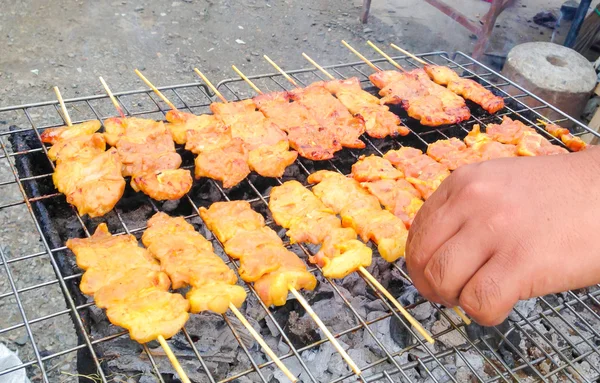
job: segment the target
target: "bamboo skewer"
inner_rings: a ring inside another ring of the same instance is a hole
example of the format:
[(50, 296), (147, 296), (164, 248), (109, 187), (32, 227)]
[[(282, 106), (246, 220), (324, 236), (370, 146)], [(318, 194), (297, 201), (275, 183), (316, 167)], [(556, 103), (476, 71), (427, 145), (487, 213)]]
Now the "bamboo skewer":
[[(359, 270), (364, 276), (372, 282), (375, 287), (383, 293), (416, 329), (426, 339), (433, 344), (433, 340), (429, 334), (425, 330), (421, 331), (422, 327), (402, 306), (363, 266)], [(302, 55), (313, 65), (332, 80), (336, 78), (318, 64), (307, 55), (304, 52)], [(465, 324), (469, 325), (473, 322), (457, 307), (452, 308), (459, 317), (463, 320)], [(368, 42), (370, 45), (390, 61), (395, 66), (404, 71), (400, 65), (373, 44)], [(356, 52), (359, 56), (364, 59), (367, 64), (371, 62), (363, 56)], [(354, 52), (355, 50), (346, 43), (342, 43)], [(371, 63), (372, 67), (376, 67)]]
[(185, 372), (181, 366), (177, 358), (172, 351), (169, 345), (163, 336), (159, 335), (157, 339), (164, 350), (168, 358), (179, 376), (184, 383), (191, 383)]
[[(238, 319), (246, 328), (261, 346), (265, 352), (289, 379), (294, 383), (298, 381), (298, 380), (287, 368), (270, 348), (238, 309), (234, 305), (230, 303), (229, 307)], [(169, 347), (163, 337), (159, 336), (158, 340), (165, 349), (166, 354), (172, 362), (174, 367), (184, 382), (189, 382), (189, 380), (185, 374), (175, 356), (170, 349), (166, 349)], [(173, 104), (144, 77), (136, 69), (136, 73), (140, 76), (148, 86), (156, 92), (167, 105), (173, 105)], [(102, 83), (107, 93), (120, 113), (122, 113), (118, 104), (107, 85), (100, 76), (100, 78)], [(178, 109), (173, 106), (174, 111)], [(175, 359), (171, 359), (172, 356)]]
[(263, 93), (248, 77), (244, 74), (234, 65), (232, 65), (232, 69), (249, 85), (250, 85), (255, 92), (262, 95)]
[(161, 92), (148, 80), (146, 78), (138, 69), (135, 69), (134, 71), (146, 85), (150, 87), (154, 92), (160, 98), (173, 110), (176, 111), (178, 110), (172, 102), (168, 100), (166, 96)]
[(59, 89), (57, 86), (54, 86), (54, 91), (61, 107), (61, 109), (64, 119), (68, 127), (72, 126), (72, 122), (65, 105)]
[(265, 60), (267, 61), (277, 70), (291, 83), (298, 88), (300, 87), (294, 79), (292, 78), (285, 72), (274, 62), (266, 55), (264, 55)]
[(251, 334), (260, 345), (267, 354), (281, 370), (293, 383), (298, 382), (298, 378), (294, 376), (292, 372), (285, 366), (277, 356), (266, 343), (260, 335), (256, 331), (239, 310), (230, 302), (229, 307), (230, 309)]
[(429, 65), (426, 61), (405, 50), (396, 45), (392, 43), (391, 46), (392, 47), (397, 50), (411, 58), (415, 60), (424, 65)]
[(335, 77), (327, 71), (322, 67), (306, 54), (302, 52), (302, 56), (314, 66), (318, 69), (324, 74), (331, 80), (335, 80)]
[(228, 103), (228, 101), (218, 90), (212, 83), (201, 71), (196, 68), (194, 68), (194, 70), (217, 96), (220, 98), (223, 103)]
[(355, 49), (348, 44), (348, 43), (343, 40), (342, 39), (342, 44), (346, 47), (353, 53), (356, 55), (369, 66), (378, 73), (382, 70), (379, 68), (374, 64)]
[(111, 101), (117, 110), (121, 117), (122, 118), (126, 118), (126, 116), (121, 107), (119, 103), (106, 83), (104, 79), (100, 75), (99, 79)]
[(367, 44), (389, 61), (389, 62), (402, 72), (406, 72), (407, 71), (388, 55), (370, 41), (367, 41)]

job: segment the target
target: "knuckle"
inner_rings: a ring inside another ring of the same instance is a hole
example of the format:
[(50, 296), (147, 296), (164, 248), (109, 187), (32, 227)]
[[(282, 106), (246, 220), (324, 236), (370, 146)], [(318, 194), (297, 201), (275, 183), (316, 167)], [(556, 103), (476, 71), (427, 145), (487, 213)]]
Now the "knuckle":
[(426, 266), (429, 258), (425, 252), (418, 250), (414, 251), (407, 251), (406, 255), (406, 259), (407, 267), (409, 268), (409, 272), (416, 269), (423, 270)]
[(489, 185), (484, 180), (476, 179), (472, 179), (467, 182), (461, 189), (461, 198), (468, 200), (487, 199), (491, 191)]
[(447, 255), (445, 252), (434, 256), (428, 264), (425, 270), (425, 277), (434, 291), (443, 298), (447, 298), (451, 290), (446, 281), (449, 260)]
[(459, 303), (465, 310), (470, 315), (479, 323), (487, 326), (492, 325), (497, 321), (501, 314), (497, 310), (498, 305), (497, 303), (501, 297), (501, 292), (500, 287), (496, 281), (492, 278), (477, 282), (474, 286), (465, 288), (459, 299)]

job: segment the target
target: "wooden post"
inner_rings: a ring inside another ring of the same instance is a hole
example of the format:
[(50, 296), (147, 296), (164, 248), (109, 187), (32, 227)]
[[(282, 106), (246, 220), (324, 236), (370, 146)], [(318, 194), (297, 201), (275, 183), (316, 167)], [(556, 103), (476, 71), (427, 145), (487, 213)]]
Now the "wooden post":
[(366, 24), (368, 19), (370, 7), (371, 5), (371, 0), (363, 0), (363, 2), (361, 16), (360, 20), (362, 24)]

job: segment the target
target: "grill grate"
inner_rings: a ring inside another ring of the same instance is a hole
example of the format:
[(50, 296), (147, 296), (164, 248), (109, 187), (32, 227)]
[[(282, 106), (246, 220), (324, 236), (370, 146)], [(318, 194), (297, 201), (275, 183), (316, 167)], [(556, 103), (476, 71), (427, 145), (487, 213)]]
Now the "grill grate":
[[(490, 115), (471, 103), (473, 118), (460, 124), (437, 129), (425, 128), (403, 117), (412, 132), (405, 137), (376, 140), (365, 137), (367, 148), (360, 150), (343, 150), (333, 160), (317, 163), (300, 158), (281, 179), (265, 179), (252, 174), (239, 186), (227, 191), (211, 180), (197, 181), (187, 197), (178, 202), (159, 203), (128, 191), (112, 213), (97, 219), (81, 218), (52, 187), (53, 164), (46, 158), (46, 148), (40, 143), (39, 134), (44, 128), (62, 125), (57, 102), (44, 102), (0, 109), (0, 168), (8, 169), (7, 179), (0, 179), (0, 188), (13, 188), (17, 197), (0, 204), (0, 215), (12, 208), (26, 208), (30, 215), (31, 229), (41, 239), (41, 247), (34, 251), (8, 251), (5, 243), (0, 243), (0, 280), (7, 288), (0, 292), (0, 306), (13, 304), (21, 317), (12, 324), (0, 319), (0, 337), (25, 329), (26, 341), (33, 351), (30, 359), (19, 365), (0, 371), (1, 376), (25, 367), (39, 381), (54, 381), (57, 362), (66, 356), (77, 355), (79, 373), (103, 382), (113, 381), (114, 373), (107, 350), (129, 341), (125, 332), (113, 328), (107, 335), (99, 336), (92, 331), (99, 310), (80, 293), (77, 286), (81, 275), (64, 245), (67, 237), (89, 235), (100, 222), (107, 222), (113, 234), (129, 233), (140, 237), (150, 214), (161, 211), (184, 216), (213, 241), (223, 256), (221, 244), (207, 231), (198, 214), (198, 208), (219, 201), (245, 199), (267, 217), (267, 223), (277, 231), (282, 232), (270, 218), (267, 206), (269, 189), (291, 178), (306, 183), (306, 177), (315, 170), (328, 169), (348, 174), (352, 163), (362, 154), (379, 154), (402, 145), (410, 145), (425, 150), (428, 144), (440, 139), (452, 137), (463, 138), (476, 122), (484, 127), (506, 115), (532, 125), (545, 114), (553, 123), (574, 125), (576, 134), (598, 134), (471, 58), (459, 52), (452, 59), (442, 51), (421, 56), (427, 61), (452, 67), (483, 84), (505, 98), (507, 108), (497, 115)], [(596, 381), (600, 376), (600, 333), (600, 292), (598, 286), (539, 298), (534, 311), (517, 307), (509, 321), (500, 326), (487, 329), (474, 325), (467, 327), (451, 313), (421, 299), (405, 306), (413, 311), (428, 305), (439, 320), (446, 323), (445, 329), (431, 332), (437, 345), (431, 346), (420, 340), (393, 307), (362, 277), (371, 301), (382, 300), (383, 308), (369, 315), (341, 282), (325, 279), (318, 267), (310, 269), (321, 282), (316, 292), (302, 292), (313, 303), (323, 298), (340, 301), (354, 323), (332, 332), (342, 341), (359, 336), (369, 339), (377, 357), (361, 362), (362, 376), (357, 377), (348, 369), (330, 378), (330, 382), (353, 381), (377, 382), (412, 381), (461, 381), (458, 364), (478, 381)], [(270, 381), (277, 370), (271, 361), (264, 359), (235, 319), (224, 316), (225, 332), (230, 331), (242, 350), (238, 357), (240, 367), (224, 374), (216, 370), (187, 326), (174, 341), (176, 350), (187, 350), (180, 356), (186, 373), (196, 369), (198, 380), (214, 382)], [(304, 381), (319, 382), (311, 357), (329, 341), (325, 338), (301, 344), (292, 339), (281, 313), (292, 301), (282, 308), (269, 309), (261, 303), (251, 285), (244, 285), (250, 293), (243, 311), (252, 318), (251, 309), (260, 314), (281, 337), (282, 347), (272, 347), (286, 365), (293, 365)], [(205, 114), (214, 95), (202, 84), (192, 83), (159, 88), (179, 109)], [(168, 107), (147, 89), (115, 94), (128, 115), (162, 120)], [(76, 345), (49, 351), (40, 348), (39, 327), (58, 317), (64, 322), (68, 315), (72, 320), (78, 340)], [(117, 115), (106, 95), (65, 100), (74, 123), (90, 119), (103, 119)], [(22, 295), (57, 287), (64, 293), (66, 309), (38, 316), (22, 303)], [(49, 261), (55, 276), (41, 283), (21, 286), (15, 281), (15, 269), (34, 260)], [(361, 62), (326, 67), (338, 77), (358, 76), (366, 89), (374, 90), (368, 83), (369, 68)], [(401, 260), (393, 265), (373, 259), (378, 272), (396, 275), (389, 288), (411, 288)], [(252, 90), (242, 80), (231, 79), (220, 82), (218, 89), (231, 101), (253, 96)], [(143, 352), (156, 379), (166, 383), (170, 379), (165, 358), (144, 344)], [(414, 342), (403, 347), (390, 347), (390, 334), (381, 334), (376, 327), (384, 321), (395, 321), (397, 333), (411, 336)], [(280, 74), (249, 76), (265, 92), (292, 88)], [(316, 70), (305, 69), (287, 72), (301, 85), (326, 78)], [(314, 252), (313, 247), (285, 244), (304, 259)], [(179, 148), (186, 168), (193, 168), (193, 157)], [(396, 58), (406, 68), (419, 66), (413, 61), (401, 56)], [(373, 61), (385, 69), (393, 69), (381, 59)], [(474, 355), (485, 364), (479, 367), (468, 355)], [(542, 130), (540, 132), (556, 144), (562, 144)], [(201, 314), (200, 323), (213, 314)], [(459, 340), (460, 345), (447, 341), (451, 337)], [(60, 381), (75, 375), (62, 375)], [(237, 263), (227, 260), (236, 270)]]

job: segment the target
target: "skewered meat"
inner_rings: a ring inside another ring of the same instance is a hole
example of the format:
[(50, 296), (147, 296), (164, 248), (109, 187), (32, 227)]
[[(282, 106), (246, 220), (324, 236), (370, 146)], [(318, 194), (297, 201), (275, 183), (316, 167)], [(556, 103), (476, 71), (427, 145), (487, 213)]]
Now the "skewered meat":
[(291, 102), (291, 93), (287, 92), (271, 92), (273, 93), (263, 94), (258, 96), (253, 99), (258, 109), (267, 117), (283, 130), (288, 133), (288, 139), (292, 148), (294, 148), (302, 157), (317, 161), (333, 158), (335, 152), (341, 150), (342, 146), (336, 138), (335, 134), (318, 122), (307, 108), (299, 103)]
[(131, 235), (112, 236), (108, 230), (106, 224), (102, 223), (98, 227), (92, 237), (81, 239), (69, 239), (65, 245), (76, 255), (77, 266), (87, 271), (83, 275), (80, 288), (84, 294), (92, 295), (102, 287), (110, 284), (115, 280), (122, 277), (129, 269), (142, 268), (159, 271), (160, 266), (146, 250), (138, 246), (137, 240)]
[(461, 166), (482, 161), (481, 155), (472, 148), (467, 146), (459, 139), (454, 137), (446, 140), (439, 140), (429, 145), (427, 152), (428, 155), (437, 161), (447, 166), (449, 170), (454, 170)]
[(337, 278), (342, 278), (362, 267), (370, 266), (372, 259), (372, 251), (363, 243), (357, 240), (357, 234), (353, 229), (341, 227), (341, 222), (334, 212), (326, 206), (309, 190), (297, 181), (289, 181), (272, 189), (269, 201), (269, 208), (276, 223), (288, 230), (287, 234), (292, 242), (307, 242), (315, 244), (322, 244), (321, 249), (314, 257), (309, 257), (310, 261), (321, 266), (326, 277)]
[(424, 126), (436, 126), (456, 123), (466, 120), (470, 117), (470, 113), (463, 99), (447, 89), (431, 81), (423, 69), (416, 69), (409, 72), (402, 73), (395, 71), (382, 71), (372, 74), (369, 78), (374, 85), (381, 89), (379, 93), (383, 97), (381, 102), (388, 104), (401, 104), (410, 117), (417, 119)]
[(489, 90), (471, 79), (462, 78), (453, 70), (445, 66), (429, 65), (425, 65), (424, 69), (431, 79), (438, 84), (445, 86), (453, 92), (480, 105), (484, 109), (490, 113), (495, 113), (504, 108), (504, 101), (502, 97), (496, 96)]
[(242, 279), (248, 282), (255, 282), (264, 275), (276, 270), (280, 267), (278, 252), (283, 245), (281, 238), (270, 228), (264, 226), (257, 229), (240, 231), (236, 235), (226, 242), (224, 249), (227, 254), (232, 257), (240, 260), (240, 267), (238, 271)]
[(241, 268), (240, 275), (245, 281), (254, 282), (254, 286), (262, 301), (267, 305), (281, 305), (285, 304), (290, 287), (297, 289), (314, 289), (316, 285), (316, 278), (306, 270), (304, 263), (293, 253), (285, 248), (280, 238), (269, 228), (265, 226), (264, 218), (258, 213), (252, 210), (248, 201), (233, 201), (229, 202), (218, 202), (211, 205), (209, 209), (200, 208), (200, 215), (208, 227), (224, 245), (225, 250), (230, 256), (240, 259)]
[(366, 132), (370, 137), (381, 138), (398, 135), (405, 136), (409, 133), (408, 128), (402, 124), (399, 117), (390, 111), (388, 107), (381, 104), (379, 99), (362, 89), (358, 78), (354, 77), (346, 80), (334, 80), (325, 82), (321, 84), (331, 93), (355, 116), (359, 115), (364, 119)]
[(499, 142), (517, 145), (517, 153), (522, 156), (550, 155), (555, 154), (567, 153), (567, 150), (556, 145), (554, 145), (544, 137), (539, 134), (534, 128), (527, 126), (518, 120), (512, 120), (508, 117), (504, 116), (501, 124), (489, 124), (486, 129), (487, 134), (495, 140)]
[(275, 123), (256, 110), (256, 106), (252, 100), (244, 100), (239, 102), (225, 103), (213, 103), (210, 107), (216, 117), (231, 128), (232, 137), (241, 139), (249, 153), (248, 162), (250, 169), (265, 177), (281, 177), (287, 167), (293, 163), (297, 157), (297, 152), (289, 151), (289, 144), (286, 133), (279, 128)]
[(93, 156), (80, 157), (76, 156), (60, 162), (56, 167), (52, 177), (55, 185), (59, 192), (63, 193), (66, 197), (67, 202), (75, 206), (81, 216), (87, 214), (92, 218), (102, 216), (112, 210), (123, 194), (125, 187), (125, 181), (121, 174), (121, 163), (116, 149), (113, 148)]
[(147, 172), (134, 176), (132, 182), (132, 186), (135, 191), (141, 191), (145, 194), (156, 200), (175, 200), (181, 198), (183, 194), (191, 189), (193, 181), (189, 171), (182, 169), (176, 169), (172, 170), (159, 170), (152, 172)]
[[(112, 118), (105, 120), (105, 139), (111, 145), (116, 147), (122, 162), (122, 175), (127, 176), (132, 176), (131, 185), (135, 191), (141, 190), (152, 198), (157, 200), (170, 199), (175, 200), (184, 196), (191, 189), (192, 181), (190, 171), (183, 169), (178, 169), (181, 164), (181, 156), (176, 153), (173, 139), (163, 123), (150, 120), (131, 117), (133, 118)], [(167, 175), (164, 183), (161, 179), (160, 171), (171, 170)], [(139, 186), (137, 180), (142, 181)]]
[(388, 179), (382, 179), (376, 181), (360, 183), (361, 185), (373, 195), (378, 198), (379, 202), (389, 211), (403, 221), (407, 228), (410, 228), (416, 214), (423, 204), (420, 193), (407, 181), (403, 179), (394, 180)]
[(341, 223), (333, 211), (325, 205), (309, 190), (296, 181), (289, 181), (280, 186), (275, 187), (271, 190), (269, 202), (269, 208), (276, 223), (284, 228), (289, 229), (287, 234), (290, 238), (291, 243), (297, 243), (308, 242), (314, 244), (321, 244), (331, 228), (341, 228)]
[(106, 143), (101, 133), (93, 133), (91, 134), (74, 137), (56, 142), (48, 151), (48, 156), (50, 159), (58, 164), (63, 160), (68, 161), (76, 157), (81, 158), (90, 158), (102, 153), (106, 150)]
[(131, 338), (142, 344), (156, 339), (160, 334), (165, 338), (169, 338), (179, 332), (189, 318), (189, 303), (184, 297), (178, 294), (173, 294), (155, 289), (146, 289), (130, 295), (124, 300), (107, 308), (106, 313), (109, 320), (114, 324), (128, 330)]
[(342, 217), (342, 227), (352, 227), (364, 241), (372, 240), (378, 247), (380, 255), (390, 263), (403, 256), (408, 232), (402, 221), (391, 213), (382, 209), (377, 198), (371, 195), (355, 180), (344, 176), (336, 172), (328, 171), (319, 171), (308, 176), (308, 183), (319, 183), (313, 188), (313, 192), (318, 198)]
[(365, 148), (365, 143), (358, 138), (365, 132), (365, 126), (364, 119), (360, 116), (354, 117), (342, 103), (328, 92), (325, 88), (317, 83), (306, 88), (298, 88), (290, 92), (293, 100), (304, 106), (314, 115), (318, 122), (332, 132), (336, 140), (344, 147), (357, 148)]
[(212, 244), (199, 233), (182, 217), (173, 218), (164, 213), (158, 212), (148, 222), (148, 228), (142, 237), (142, 241), (150, 253), (160, 261), (162, 270), (170, 276), (174, 290), (189, 285), (193, 288), (187, 293), (186, 298), (190, 301), (191, 312), (196, 313), (208, 310), (222, 314), (226, 312), (231, 304), (240, 307), (247, 296), (243, 288), (236, 285), (237, 279), (235, 274), (213, 251)]
[(91, 135), (96, 132), (101, 128), (101, 122), (98, 120), (92, 120), (70, 126), (64, 126), (56, 128), (50, 128), (43, 131), (40, 135), (42, 142), (54, 145), (62, 141), (68, 140), (72, 138)]
[(403, 147), (398, 150), (388, 151), (383, 158), (388, 160), (405, 174), (406, 180), (410, 182), (421, 194), (424, 200), (428, 199), (439, 186), (443, 180), (449, 176), (450, 172), (446, 166), (423, 154), (419, 149), (408, 147)]
[(510, 144), (505, 144), (495, 141), (487, 134), (480, 131), (480, 126), (476, 123), (473, 128), (464, 140), (467, 146), (471, 147), (480, 154), (482, 160), (488, 160), (496, 158), (512, 157), (517, 156), (517, 150), (516, 145)]
[(553, 124), (545, 124), (545, 130), (553, 136), (560, 139), (570, 150), (575, 152), (577, 151), (584, 150), (588, 145), (580, 138), (571, 134), (569, 130), (560, 126)]
[(212, 204), (209, 209), (203, 207), (199, 208), (201, 217), (210, 229), (222, 243), (226, 244), (231, 239), (240, 231), (252, 230), (259, 229), (265, 226), (265, 222), (263, 216), (250, 208), (250, 204), (246, 201), (233, 201), (229, 202), (217, 202)]
[(526, 131), (535, 132), (533, 128), (527, 126), (518, 120), (512, 120), (508, 117), (504, 116), (501, 124), (488, 124), (486, 128), (486, 132), (492, 139), (502, 143), (517, 145)]
[(100, 224), (92, 237), (81, 239), (69, 239), (65, 245), (75, 254), (78, 266), (85, 270), (80, 286), (82, 293), (93, 295), (97, 293), (100, 300), (99, 306), (107, 309), (107, 316), (112, 323), (128, 330), (131, 338), (141, 343), (146, 343), (161, 336), (169, 338), (179, 331), (188, 319), (189, 303), (181, 295), (168, 293), (169, 284), (163, 273), (159, 272), (159, 265), (147, 251), (139, 246), (134, 236), (130, 235), (113, 236), (109, 233), (106, 224)]
[(520, 156), (533, 156), (550, 155), (568, 153), (566, 149), (553, 144), (537, 132), (525, 131), (521, 137), (517, 145), (517, 151)]
[(171, 110), (166, 113), (166, 119), (169, 123), (166, 125), (175, 143), (180, 144), (185, 144), (188, 142), (190, 133), (201, 132), (208, 129), (213, 130), (222, 130), (225, 126), (216, 116), (206, 114), (198, 115), (182, 112), (178, 110)]
[(373, 155), (367, 156), (369, 157), (361, 156), (356, 163), (352, 165), (352, 175), (354, 179), (360, 182), (364, 182), (375, 181), (384, 179), (395, 180), (404, 178), (404, 174), (393, 166), (391, 162), (381, 157)]
[(106, 144), (102, 135), (96, 132), (101, 126), (99, 121), (90, 121), (68, 127), (62, 127), (46, 129), (41, 135), (42, 142), (54, 144), (48, 151), (49, 158), (57, 163), (53, 177), (53, 181), (58, 191), (65, 195), (67, 202), (75, 206), (81, 216), (87, 214), (91, 217), (101, 216), (111, 211), (122, 196), (125, 188), (125, 181), (121, 175), (121, 162), (115, 148), (105, 152)]
[(337, 228), (330, 231), (325, 238), (319, 251), (313, 256), (309, 257), (309, 261), (318, 265), (321, 267), (325, 276), (331, 278), (343, 278), (362, 267), (369, 267), (372, 261), (372, 250), (362, 242), (357, 239), (357, 234), (355, 230), (351, 228)]
[(229, 142), (218, 149), (204, 151), (199, 154), (195, 160), (195, 178), (198, 179), (202, 177), (206, 177), (222, 181), (224, 188), (230, 188), (238, 184), (245, 179), (250, 172), (248, 164), (248, 153), (242, 140), (238, 138), (232, 138)]
[(104, 286), (99, 289), (93, 294), (95, 303), (100, 308), (106, 308), (114, 304), (124, 301), (127, 297), (133, 293), (147, 289), (156, 288), (162, 291), (168, 291), (171, 283), (170, 279), (166, 273), (152, 269), (146, 268), (133, 268), (127, 270), (122, 277), (112, 280), (110, 284)]
[(188, 130), (186, 134), (186, 139), (185, 150), (191, 151), (192, 153), (197, 154), (214, 150), (218, 150), (224, 147), (232, 140), (231, 129), (223, 124), (221, 123), (217, 125), (211, 125), (201, 130)]

